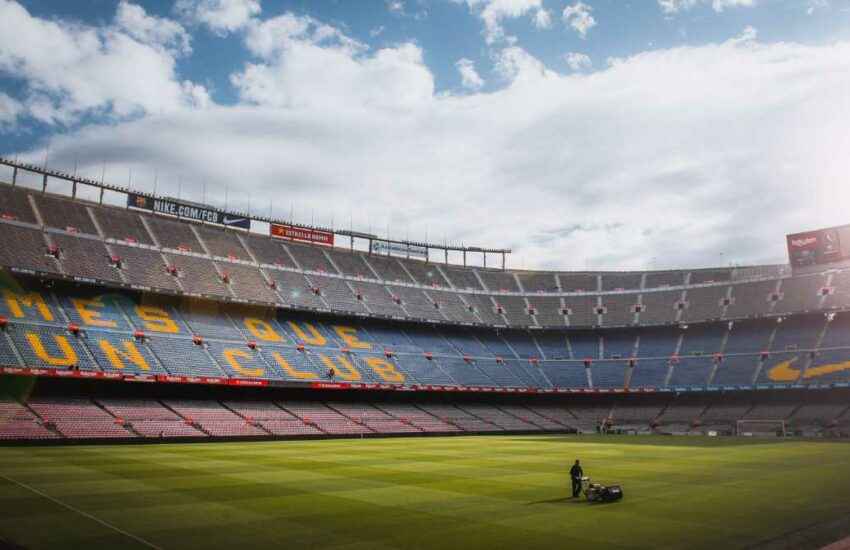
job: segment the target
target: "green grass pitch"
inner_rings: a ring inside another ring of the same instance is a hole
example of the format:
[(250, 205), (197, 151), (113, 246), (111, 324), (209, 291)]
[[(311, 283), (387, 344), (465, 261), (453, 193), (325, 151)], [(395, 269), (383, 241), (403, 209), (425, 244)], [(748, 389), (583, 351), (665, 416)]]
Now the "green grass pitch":
[[(850, 534), (846, 519), (850, 514), (850, 443), (675, 437), (491, 436), (467, 437), (59, 447), (0, 447), (0, 540), (26, 548), (251, 548), (404, 549), (673, 548), (700, 549), (818, 547)], [(622, 483), (625, 495), (623, 502), (599, 506), (569, 499), (567, 469), (577, 456), (595, 481)]]

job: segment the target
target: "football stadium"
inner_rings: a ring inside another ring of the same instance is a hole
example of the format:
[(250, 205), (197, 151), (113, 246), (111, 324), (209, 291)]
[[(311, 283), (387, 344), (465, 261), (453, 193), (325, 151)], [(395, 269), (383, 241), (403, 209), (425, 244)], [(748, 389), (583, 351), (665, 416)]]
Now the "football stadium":
[[(0, 533), (24, 547), (87, 546), (190, 547), (275, 546), (393, 548), (551, 547), (567, 543), (620, 547), (820, 547), (848, 533), (850, 467), (850, 369), (850, 270), (841, 269), (849, 229), (838, 227), (787, 236), (791, 264), (688, 270), (617, 272), (537, 272), (447, 264), (437, 244), (373, 240), (364, 252), (334, 243), (373, 237), (263, 220), (125, 190), (126, 207), (110, 206), (16, 185), (20, 173), (34, 173), (55, 189), (102, 184), (3, 159), (14, 175), (0, 187), (2, 284), (0, 311), (3, 402), (0, 427), (4, 513)], [(570, 498), (568, 470), (574, 456), (583, 459), (594, 479), (620, 487), (622, 501), (606, 504)], [(428, 247), (427, 261), (392, 253)], [(267, 236), (248, 231), (255, 220), (269, 224)], [(243, 228), (224, 225), (235, 218)]]
[(263, 548), (378, 550), (607, 548), (616, 549), (850, 549), (850, 227), (846, 128), (850, 125), (850, 9), (838, 0), (661, 0), (632, 3), (562, 0), (365, 0), (361, 3), (276, 0), (111, 0), (104, 2), (0, 1), (0, 549)]

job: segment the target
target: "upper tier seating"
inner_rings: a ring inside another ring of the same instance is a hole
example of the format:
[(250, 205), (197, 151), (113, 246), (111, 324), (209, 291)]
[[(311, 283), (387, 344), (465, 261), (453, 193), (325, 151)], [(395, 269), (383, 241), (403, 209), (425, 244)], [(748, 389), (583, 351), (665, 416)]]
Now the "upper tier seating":
[(393, 257), (386, 257), (375, 254), (371, 254), (365, 259), (382, 280), (393, 282), (413, 283), (415, 282), (405, 270), (397, 259)]
[[(286, 305), (316, 309), (328, 309), (328, 306), (321, 296), (317, 295), (313, 289), (318, 287), (304, 275), (298, 272), (284, 271), (269, 268), (266, 272), (276, 285), (278, 294)], [(317, 278), (314, 274), (310, 278)]]
[(4, 184), (0, 184), (0, 218), (9, 218), (28, 223), (35, 224), (37, 223), (34, 212), (28, 198), (29, 194), (28, 190), (18, 187), (12, 187)]
[(241, 236), (246, 243), (257, 262), (261, 264), (266, 264), (292, 268), (296, 266), (291, 257), (278, 241), (269, 237), (265, 237), (247, 233)]
[(175, 220), (165, 218), (158, 216), (145, 216), (144, 218), (148, 226), (153, 233), (159, 245), (166, 248), (186, 250), (198, 253), (205, 251), (192, 230), (192, 224)]
[(513, 273), (501, 271), (478, 270), (479, 275), (489, 291), (500, 292), (504, 291), (515, 292), (519, 291), (519, 288), (514, 277)]
[(686, 307), (683, 312), (681, 320), (684, 322), (692, 322), (702, 320), (712, 320), (722, 318), (725, 307), (723, 304), (724, 299), (728, 296), (729, 286), (709, 286), (692, 288), (686, 291)]
[(163, 253), (168, 264), (177, 268), (181, 284), (186, 292), (211, 296), (229, 298), (231, 297), (230, 291), (216, 270), (215, 265), (211, 260), (201, 257), (178, 254), (171, 254)]
[(123, 275), (130, 284), (173, 291), (180, 290), (178, 278), (167, 271), (167, 262), (159, 251), (142, 248), (112, 244), (111, 247), (114, 253), (121, 261)]
[(227, 284), (236, 297), (246, 300), (269, 303), (281, 303), (280, 299), (263, 276), (261, 272), (254, 267), (241, 264), (221, 262), (223, 263), (216, 263), (218, 269), (228, 280)]
[(148, 231), (142, 222), (140, 215), (136, 212), (130, 210), (115, 208), (100, 208), (94, 210), (99, 226), (103, 233), (104, 237), (111, 238), (124, 241), (125, 240), (148, 245), (154, 244)]
[(62, 273), (55, 257), (48, 255), (48, 246), (43, 233), (39, 230), (4, 224), (0, 229), (0, 265), (52, 273)]
[(732, 270), (720, 268), (721, 269), (704, 269), (691, 271), (690, 276), (689, 284), (701, 284), (706, 283), (730, 281), (732, 277)]
[(86, 207), (81, 203), (72, 201), (47, 194), (34, 193), (33, 195), (45, 225), (63, 230), (75, 230), (81, 233), (93, 235), (99, 235)]
[(732, 291), (733, 302), (728, 306), (726, 317), (730, 319), (763, 315), (771, 311), (774, 303), (770, 298), (775, 296), (777, 281), (759, 281), (755, 282), (737, 284), (732, 286)]
[(433, 263), (427, 263), (422, 261), (410, 260), (400, 260), (406, 269), (413, 277), (416, 282), (422, 285), (436, 287), (444, 287), (448, 288), (450, 285), (437, 266)]
[(517, 272), (516, 276), (519, 280), (525, 292), (558, 292), (558, 283), (555, 273), (547, 272)]
[(484, 289), (473, 271), (468, 269), (448, 266), (441, 266), (441, 269), (451, 283), (454, 288), (459, 289), (482, 290)]
[(601, 289), (605, 291), (622, 290), (631, 290), (640, 288), (643, 274), (636, 272), (625, 272), (621, 273), (603, 273), (601, 277), (602, 281), (602, 285)]
[(342, 274), (353, 277), (362, 278), (369, 278), (373, 279), (378, 278), (371, 268), (365, 261), (365, 256), (357, 252), (349, 252), (339, 249), (329, 249), (325, 251)]
[(51, 234), (50, 237), (54, 244), (59, 247), (60, 254), (59, 258), (65, 272), (71, 274), (82, 277), (115, 282), (123, 282), (120, 270), (109, 263), (111, 255), (102, 241), (61, 234)]
[(641, 295), (641, 302), (642, 306), (639, 318), (640, 324), (668, 324), (672, 323), (676, 320), (678, 311), (677, 305), (681, 300), (681, 291), (662, 291), (660, 292), (646, 292)]
[(324, 249), (326, 247), (287, 242), (284, 246), (299, 267), (304, 270), (335, 274), (340, 273), (329, 261)]
[(647, 272), (645, 277), (644, 288), (654, 288), (672, 286), (679, 286), (684, 284), (686, 272), (680, 271), (661, 271), (657, 272)]
[(599, 276), (595, 274), (575, 273), (558, 273), (558, 278), (560, 283), (560, 287), (563, 292), (572, 292), (581, 291), (590, 292), (599, 290)]
[(209, 253), (214, 256), (250, 261), (252, 259), (241, 243), (235, 232), (227, 230), (201, 225), (196, 225), (195, 230), (201, 238)]

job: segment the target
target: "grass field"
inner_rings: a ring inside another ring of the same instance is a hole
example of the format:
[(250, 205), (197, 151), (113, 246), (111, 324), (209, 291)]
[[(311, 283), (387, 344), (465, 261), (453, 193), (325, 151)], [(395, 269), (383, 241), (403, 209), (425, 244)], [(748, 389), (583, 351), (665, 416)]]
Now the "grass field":
[[(357, 549), (520, 548), (671, 548), (818, 547), (850, 533), (846, 519), (850, 514), (850, 444), (794, 441), (646, 437), (500, 436), (272, 442), (55, 447), (0, 447), (0, 540), (27, 548), (252, 548), (256, 547)], [(575, 457), (582, 458), (586, 473), (600, 481), (621, 482), (626, 496), (623, 502), (599, 506), (569, 499), (566, 471)]]

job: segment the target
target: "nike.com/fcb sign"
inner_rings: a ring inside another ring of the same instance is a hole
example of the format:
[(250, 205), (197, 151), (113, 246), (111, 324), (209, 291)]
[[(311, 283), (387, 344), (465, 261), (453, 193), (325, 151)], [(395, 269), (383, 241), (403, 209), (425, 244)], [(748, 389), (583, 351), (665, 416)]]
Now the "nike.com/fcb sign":
[(127, 206), (198, 221), (245, 229), (250, 229), (251, 220), (245, 217), (229, 215), (216, 210), (203, 207), (165, 199), (157, 199), (131, 193), (127, 195)]

